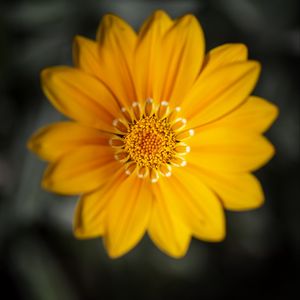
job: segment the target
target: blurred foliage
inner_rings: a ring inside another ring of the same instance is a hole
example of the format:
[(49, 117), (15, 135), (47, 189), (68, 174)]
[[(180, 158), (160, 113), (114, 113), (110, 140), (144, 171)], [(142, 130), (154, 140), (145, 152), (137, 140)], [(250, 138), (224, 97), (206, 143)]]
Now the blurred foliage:
[[(264, 297), (291, 299), (299, 284), (300, 212), (299, 191), (299, 86), (298, 82), (300, 45), (299, 0), (242, 0), (180, 1), (170, 0), (160, 1), (132, 0), (128, 1), (66, 0), (42, 1), (24, 0), (2, 1), (0, 3), (0, 162), (0, 282), (2, 295), (9, 295), (9, 299), (51, 300), (138, 299), (167, 299), (171, 298), (200, 299), (250, 299)], [(190, 11), (202, 22), (206, 36), (208, 49), (226, 42), (241, 42), (248, 45), (251, 57), (262, 62), (263, 72), (256, 93), (276, 103), (280, 108), (280, 118), (268, 134), (276, 146), (277, 154), (273, 161), (257, 174), (264, 186), (267, 200), (263, 208), (254, 211), (241, 213), (227, 213), (228, 223), (228, 236), (225, 242), (218, 244), (204, 243), (194, 240), (185, 259), (177, 261), (167, 257), (158, 251), (146, 237), (136, 249), (121, 259), (113, 261), (107, 258), (100, 240), (78, 241), (72, 237), (71, 225), (75, 199), (48, 194), (39, 187), (44, 164), (26, 150), (25, 145), (30, 134), (38, 127), (58, 120), (62, 117), (48, 104), (40, 90), (39, 73), (42, 68), (50, 65), (71, 64), (71, 47), (73, 37), (78, 34), (93, 38), (101, 16), (108, 12), (116, 13), (138, 28), (144, 18), (157, 8), (166, 9), (174, 18)]]

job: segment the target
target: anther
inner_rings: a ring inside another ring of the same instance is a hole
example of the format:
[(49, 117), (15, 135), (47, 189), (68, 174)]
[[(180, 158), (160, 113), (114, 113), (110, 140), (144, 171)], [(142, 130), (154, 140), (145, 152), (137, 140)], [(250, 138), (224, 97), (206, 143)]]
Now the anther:
[(182, 110), (181, 109), (180, 107), (175, 107), (175, 109), (173, 109), (168, 117), (169, 122), (171, 123), (175, 121), (178, 117), (178, 113)]
[(141, 111), (140, 104), (137, 102), (133, 102), (132, 105), (133, 110), (135, 118), (138, 120), (140, 120), (141, 116)]
[(138, 171), (138, 177), (142, 179), (143, 178), (147, 177), (149, 171), (147, 167), (143, 166), (139, 168)]
[(145, 115), (147, 116), (151, 116), (153, 109), (154, 105), (153, 104), (153, 100), (154, 99), (148, 98), (145, 103)]
[(126, 162), (125, 169), (125, 174), (129, 176), (130, 175), (133, 173), (137, 166), (138, 165), (134, 162), (128, 162), (127, 164)]
[(123, 108), (122, 106), (121, 111), (126, 120), (130, 123), (132, 122), (132, 119), (130, 114), (124, 106)]
[(172, 168), (169, 164), (163, 164), (160, 166), (160, 170), (161, 174), (167, 177), (170, 177), (171, 176)]
[(190, 146), (186, 145), (188, 144), (182, 143), (178, 143), (175, 149), (175, 151), (179, 154), (184, 155), (190, 152)]
[(150, 179), (151, 183), (155, 183), (158, 182), (159, 178), (159, 174), (157, 170), (153, 168), (152, 170), (151, 168), (150, 175)]
[(171, 127), (172, 130), (176, 131), (181, 129), (184, 128), (187, 122), (186, 119), (182, 118), (177, 118)]
[(176, 139), (179, 140), (183, 140), (191, 137), (194, 136), (195, 132), (194, 129), (188, 129), (190, 130), (186, 130), (181, 132), (176, 135)]
[(161, 119), (165, 117), (168, 113), (169, 109), (169, 103), (166, 101), (162, 101), (160, 104), (158, 111), (158, 113), (157, 113), (159, 118)]
[(124, 146), (124, 142), (123, 141), (121, 138), (115, 137), (116, 138), (111, 138), (109, 141), (109, 145), (113, 147), (120, 147)]
[(124, 133), (126, 133), (128, 129), (126, 125), (118, 119), (114, 119), (112, 123), (113, 126), (120, 131)]
[(126, 161), (128, 158), (128, 154), (126, 152), (122, 151), (117, 153), (114, 155), (114, 157), (115, 159), (122, 162)]
[(175, 157), (169, 162), (173, 165), (177, 167), (182, 167), (186, 166), (187, 163), (185, 159), (181, 157), (177, 156)]

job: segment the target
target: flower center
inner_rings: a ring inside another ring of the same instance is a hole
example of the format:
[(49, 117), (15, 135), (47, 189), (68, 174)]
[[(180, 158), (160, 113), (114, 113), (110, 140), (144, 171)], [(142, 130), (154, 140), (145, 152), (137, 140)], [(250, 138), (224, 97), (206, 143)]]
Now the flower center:
[(128, 132), (124, 137), (125, 150), (129, 155), (132, 160), (136, 162), (139, 167), (143, 166), (158, 169), (163, 164), (170, 162), (175, 155), (176, 139), (175, 132), (171, 129), (170, 125), (166, 119), (159, 120), (156, 115), (142, 117), (142, 119), (133, 124), (129, 124), (129, 128)]
[(132, 107), (128, 109), (122, 108), (120, 118), (113, 121), (113, 125), (116, 132), (110, 140), (110, 145), (114, 148), (116, 161), (117, 160), (124, 164), (125, 168), (125, 172), (128, 176), (136, 172), (139, 178), (144, 178), (149, 177), (151, 182), (157, 182), (160, 176), (170, 176), (172, 171), (172, 167), (182, 167), (186, 165), (185, 155), (190, 151), (190, 147), (184, 141), (195, 133), (193, 129), (186, 129), (186, 120), (180, 116), (180, 108), (171, 109), (168, 102), (164, 101), (155, 104), (152, 99), (148, 99), (143, 107), (137, 102), (133, 102)]

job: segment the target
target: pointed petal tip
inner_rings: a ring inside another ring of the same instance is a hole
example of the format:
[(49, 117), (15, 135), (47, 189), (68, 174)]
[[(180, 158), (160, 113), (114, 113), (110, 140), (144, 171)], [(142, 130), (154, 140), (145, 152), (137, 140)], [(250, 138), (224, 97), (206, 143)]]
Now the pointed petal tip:
[(155, 11), (154, 11), (152, 15), (153, 18), (155, 19), (166, 18), (170, 18), (170, 16), (163, 10), (159, 9)]
[(116, 259), (120, 258), (129, 252), (132, 248), (128, 249), (125, 249), (121, 247), (116, 247), (116, 245), (112, 246), (107, 240), (107, 237), (105, 237), (103, 238), (103, 242), (107, 255), (112, 259)]
[(262, 67), (260, 62), (254, 60), (250, 60), (246, 62), (248, 65), (250, 70), (255, 72), (255, 74), (256, 72), (258, 77), (259, 75)]
[(102, 17), (101, 22), (102, 23), (106, 25), (108, 27), (112, 26), (116, 21), (121, 21), (119, 20), (124, 21), (121, 18), (116, 15), (112, 13), (107, 13), (109, 14), (106, 14)]
[(36, 149), (38, 146), (36, 146), (35, 139), (33, 135), (32, 137), (30, 137), (26, 143), (26, 148), (32, 152), (36, 152), (35, 148)]

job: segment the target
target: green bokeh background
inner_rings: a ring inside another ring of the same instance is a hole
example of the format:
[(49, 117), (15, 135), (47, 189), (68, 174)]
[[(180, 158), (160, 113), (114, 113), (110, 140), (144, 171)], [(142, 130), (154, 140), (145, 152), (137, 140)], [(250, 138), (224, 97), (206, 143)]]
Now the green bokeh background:
[[(2, 299), (51, 300), (142, 299), (250, 299), (291, 299), (299, 287), (300, 214), (299, 171), (299, 57), (300, 51), (299, 0), (212, 0), (208, 1), (182, 0), (148, 1), (144, 0), (102, 1), (57, 0), (51, 1), (1, 0), (0, 5), (0, 229), (0, 290)], [(40, 126), (62, 119), (42, 95), (38, 74), (42, 68), (52, 65), (71, 64), (71, 49), (73, 37), (78, 33), (93, 39), (101, 16), (108, 12), (112, 12), (124, 18), (137, 29), (143, 20), (157, 8), (165, 9), (173, 18), (191, 12), (198, 17), (205, 31), (208, 50), (223, 43), (231, 42), (244, 43), (248, 46), (251, 58), (261, 61), (263, 68), (261, 78), (254, 93), (270, 100), (280, 107), (280, 118), (267, 134), (276, 147), (278, 152), (272, 162), (256, 174), (263, 183), (267, 202), (261, 209), (240, 213), (227, 212), (227, 238), (223, 243), (212, 244), (194, 240), (186, 257), (180, 260), (174, 260), (159, 252), (146, 236), (138, 247), (121, 259), (110, 260), (104, 251), (101, 240), (78, 241), (72, 235), (71, 225), (75, 199), (57, 196), (41, 190), (40, 181), (45, 165), (25, 149), (26, 141), (32, 132)]]

